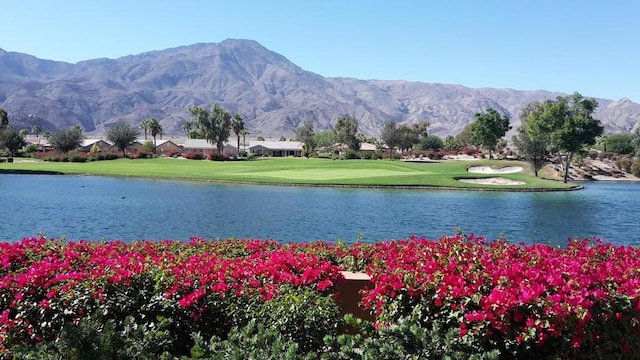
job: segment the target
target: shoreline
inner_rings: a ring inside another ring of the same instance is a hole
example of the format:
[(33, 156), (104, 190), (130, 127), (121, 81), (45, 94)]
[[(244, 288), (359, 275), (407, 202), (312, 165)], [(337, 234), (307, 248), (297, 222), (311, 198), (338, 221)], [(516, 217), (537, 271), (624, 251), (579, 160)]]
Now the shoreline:
[[(444, 191), (463, 191), (486, 192), (563, 192), (580, 190), (584, 188), (581, 184), (574, 186), (566, 188), (502, 188), (491, 185), (493, 187), (457, 187), (437, 186), (415, 185), (361, 185), (339, 184), (314, 184), (292, 183), (262, 182), (242, 181), (211, 179), (196, 178), (164, 177), (137, 175), (102, 174), (88, 173), (70, 173), (42, 170), (28, 170), (20, 169), (10, 170), (0, 169), (0, 175), (5, 174), (30, 175), (50, 175), (73, 176), (93, 176), (119, 178), (132, 178), (177, 181), (187, 181), (204, 182), (225, 184), (250, 185), (280, 186), (293, 187), (338, 188), (370, 189), (391, 190), (421, 190)], [(455, 180), (463, 179), (465, 178), (455, 178)]]

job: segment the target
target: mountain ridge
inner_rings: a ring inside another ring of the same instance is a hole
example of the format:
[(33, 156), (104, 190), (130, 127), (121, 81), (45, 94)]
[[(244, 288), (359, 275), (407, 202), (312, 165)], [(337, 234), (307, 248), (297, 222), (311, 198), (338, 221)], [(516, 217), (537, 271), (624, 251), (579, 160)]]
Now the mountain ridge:
[[(429, 133), (440, 135), (454, 135), (474, 119), (473, 114), (491, 107), (512, 118), (512, 125), (518, 125), (518, 112), (529, 102), (558, 97), (564, 93), (541, 90), (524, 90), (466, 87), (462, 85), (391, 80), (363, 80), (349, 77), (329, 78), (306, 70), (291, 62), (284, 56), (270, 50), (253, 40), (227, 39), (219, 43), (200, 43), (124, 56), (114, 59), (103, 58), (83, 60), (76, 63), (40, 59), (31, 55), (0, 50), (0, 106), (7, 109), (11, 123), (18, 127), (38, 125), (45, 130), (52, 131), (79, 124), (89, 133), (103, 134), (109, 126), (121, 119), (137, 126), (143, 118), (157, 117), (168, 135), (182, 134), (182, 122), (190, 119), (188, 108), (193, 105), (206, 107), (215, 102), (232, 112), (242, 115), (251, 134), (257, 136), (290, 136), (303, 120), (313, 120), (317, 130), (330, 129), (339, 115), (351, 115), (359, 120), (361, 132), (377, 137), (383, 123), (390, 118), (405, 124), (424, 120), (430, 123)], [(634, 130), (640, 120), (640, 106), (627, 98), (615, 100), (597, 99), (600, 105), (595, 115), (602, 120), (607, 132), (625, 132)]]

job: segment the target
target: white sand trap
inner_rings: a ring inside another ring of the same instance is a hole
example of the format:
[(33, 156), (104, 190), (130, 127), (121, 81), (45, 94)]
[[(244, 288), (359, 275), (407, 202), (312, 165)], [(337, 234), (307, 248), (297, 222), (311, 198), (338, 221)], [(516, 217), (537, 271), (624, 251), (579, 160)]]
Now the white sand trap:
[(458, 179), (458, 181), (475, 184), (490, 185), (523, 185), (527, 184), (523, 181), (518, 181), (500, 177), (491, 177), (493, 178), (471, 179)]
[(488, 166), (474, 166), (468, 168), (467, 171), (471, 173), (492, 174), (508, 174), (522, 172), (523, 168), (519, 166), (511, 166), (503, 167), (498, 169), (494, 169)]

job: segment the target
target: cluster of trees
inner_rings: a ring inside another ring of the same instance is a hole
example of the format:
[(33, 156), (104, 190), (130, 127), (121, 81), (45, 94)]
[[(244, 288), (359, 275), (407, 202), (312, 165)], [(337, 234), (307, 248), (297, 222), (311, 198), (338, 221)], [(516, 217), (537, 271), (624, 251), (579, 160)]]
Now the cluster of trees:
[(392, 148), (398, 148), (405, 151), (421, 144), (425, 139), (429, 139), (427, 133), (428, 123), (422, 122), (409, 125), (397, 125), (396, 121), (392, 120), (387, 121), (382, 131), (381, 140), (373, 138), (368, 138), (358, 132), (358, 122), (356, 118), (347, 115), (338, 117), (333, 129), (316, 133), (314, 130), (314, 123), (310, 120), (303, 121), (295, 130), (296, 139), (303, 143), (304, 155), (308, 157), (318, 148), (331, 149), (337, 144), (343, 144), (348, 148), (348, 152), (355, 152), (359, 151), (362, 143), (365, 142), (375, 144), (380, 151), (386, 145)]
[(599, 121), (592, 116), (598, 105), (597, 100), (590, 98), (585, 98), (577, 92), (571, 95), (558, 97), (554, 100), (546, 100), (542, 102), (532, 102), (523, 109), (520, 115), (522, 123), (513, 141), (521, 154), (532, 166), (536, 175), (550, 156), (555, 156), (563, 169), (563, 181), (567, 183), (570, 164), (575, 153), (582, 150), (587, 146), (594, 145), (599, 137), (603, 134), (604, 128)]
[(621, 133), (605, 135), (601, 136), (596, 139), (596, 148), (606, 153), (612, 153), (626, 155), (640, 156), (640, 126), (632, 133)]
[(393, 157), (393, 149), (397, 148), (401, 151), (407, 151), (409, 150), (418, 144), (426, 145), (427, 143), (421, 141), (428, 138), (427, 130), (430, 123), (424, 122), (420, 122), (409, 125), (398, 125), (395, 120), (390, 119), (384, 123), (381, 133), (381, 139), (391, 150), (390, 157)]
[(13, 156), (20, 149), (25, 146), (26, 143), (24, 138), (24, 134), (9, 125), (8, 114), (5, 108), (0, 108), (0, 149), (5, 148), (9, 151), (10, 155)]
[[(238, 114), (231, 116), (227, 110), (214, 103), (209, 110), (203, 107), (193, 106), (188, 109), (193, 118), (193, 122), (186, 122), (187, 125), (183, 125), (183, 129), (189, 130), (189, 137), (206, 139), (210, 143), (215, 145), (219, 154), (223, 154), (224, 143), (227, 142), (232, 131), (236, 135), (237, 141), (237, 149), (240, 149), (240, 136), (245, 136), (247, 132), (243, 118)], [(195, 125), (196, 131), (190, 131)]]

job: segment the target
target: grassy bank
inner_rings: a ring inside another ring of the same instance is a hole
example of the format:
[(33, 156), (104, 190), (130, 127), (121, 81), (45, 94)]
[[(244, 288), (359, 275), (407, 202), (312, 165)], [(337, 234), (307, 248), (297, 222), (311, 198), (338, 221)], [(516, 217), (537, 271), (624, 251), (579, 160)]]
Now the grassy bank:
[[(224, 162), (203, 161), (166, 158), (155, 159), (123, 159), (82, 163), (66, 163), (23, 161), (11, 163), (0, 163), (0, 173), (14, 171), (55, 172), (66, 174), (79, 174), (163, 178), (272, 184), (352, 186), (381, 186), (427, 187), (471, 189), (538, 190), (561, 190), (575, 188), (576, 184), (564, 184), (560, 182), (535, 178), (529, 170), (528, 164), (522, 162), (489, 160), (479, 161), (455, 161), (432, 163), (408, 163), (399, 161), (377, 160), (352, 160), (338, 161), (322, 159), (288, 158), (271, 158), (252, 161)], [(522, 166), (526, 170), (522, 173), (498, 175), (513, 180), (525, 181), (526, 185), (487, 185), (463, 183), (455, 180), (459, 178), (489, 178), (497, 175), (471, 174), (465, 169), (478, 165), (486, 165), (498, 168), (506, 166)]]

